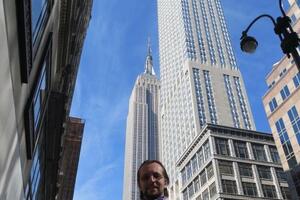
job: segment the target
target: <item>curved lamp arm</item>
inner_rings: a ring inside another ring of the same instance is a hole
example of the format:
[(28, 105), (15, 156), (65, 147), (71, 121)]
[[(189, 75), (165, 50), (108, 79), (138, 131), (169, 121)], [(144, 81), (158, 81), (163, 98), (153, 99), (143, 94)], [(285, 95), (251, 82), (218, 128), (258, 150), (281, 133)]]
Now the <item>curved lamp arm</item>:
[(270, 19), (271, 19), (272, 22), (275, 28), (276, 24), (276, 22), (274, 18), (270, 15), (266, 14), (263, 14), (259, 16), (254, 19), (248, 26), (245, 30), (244, 32), (243, 30), (243, 34), (248, 32), (249, 30), (255, 22), (261, 18), (266, 17)]
[(286, 14), (283, 8), (282, 1), (283, 0), (279, 0), (279, 7), (281, 12), (284, 17), (286, 17)]

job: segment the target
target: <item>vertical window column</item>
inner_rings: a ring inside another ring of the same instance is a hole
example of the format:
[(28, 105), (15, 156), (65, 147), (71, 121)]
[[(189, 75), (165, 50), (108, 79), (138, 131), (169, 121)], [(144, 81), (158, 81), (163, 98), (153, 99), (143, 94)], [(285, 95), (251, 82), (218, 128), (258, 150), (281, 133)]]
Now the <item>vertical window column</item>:
[(195, 90), (196, 95), (196, 99), (198, 111), (199, 121), (201, 129), (205, 124), (206, 122), (205, 110), (204, 105), (204, 101), (203, 94), (201, 86), (200, 71), (199, 69), (195, 68), (193, 68), (193, 74)]
[(293, 80), (295, 88), (299, 88), (298, 87), (300, 84), (300, 73), (298, 72), (293, 78)]
[(237, 67), (235, 57), (233, 53), (232, 45), (231, 44), (228, 33), (226, 23), (225, 21), (223, 12), (220, 1), (218, 0), (216, 0), (215, 3), (216, 3), (216, 7), (218, 12), (219, 21), (220, 23), (223, 36), (223, 39), (225, 43), (227, 54), (229, 61), (231, 65), (231, 69), (237, 69)]
[(267, 159), (268, 162), (273, 162), (272, 159), (268, 145), (264, 145), (264, 148)]
[(276, 128), (282, 145), (286, 158), (287, 161), (290, 168), (294, 167), (297, 163), (291, 143), (288, 135), (286, 129), (285, 125), (281, 117), (279, 120), (275, 122)]
[(210, 73), (209, 71), (205, 70), (203, 70), (204, 77), (205, 81), (206, 92), (207, 94), (207, 98), (209, 109), (210, 116), (211, 120), (211, 123), (216, 124), (218, 124), (217, 113), (217, 109), (215, 104), (214, 93), (211, 80)]
[(225, 52), (223, 50), (221, 42), (220, 35), (218, 32), (217, 22), (216, 21), (216, 17), (214, 13), (213, 6), (211, 1), (208, 1), (208, 5), (209, 11), (208, 11), (210, 16), (212, 27), (212, 29), (214, 33), (215, 43), (217, 47), (217, 51), (218, 55), (221, 65), (221, 66), (225, 68), (225, 56), (224, 58)]
[(252, 150), (252, 146), (250, 142), (247, 142), (246, 144), (248, 152), (249, 152), (249, 158), (252, 160), (254, 160), (254, 155)]
[(188, 0), (181, 0), (182, 7), (183, 23), (184, 23), (185, 35), (186, 39), (185, 37), (186, 53), (188, 58), (192, 60), (196, 60), (196, 53), (195, 46), (194, 42), (192, 25), (191, 20), (189, 8), (189, 4)]
[(258, 192), (258, 196), (260, 197), (264, 197), (263, 192), (261, 181), (259, 175), (258, 170), (256, 165), (252, 165), (254, 179), (257, 185)]
[(300, 120), (299, 115), (295, 106), (294, 106), (288, 111), (288, 115), (293, 128), (294, 133), (296, 136), (298, 143), (299, 145), (300, 143)]
[(244, 124), (246, 129), (252, 129), (251, 123), (250, 120), (248, 111), (246, 102), (242, 89), (239, 77), (234, 77), (235, 87), (236, 85), (236, 91), (238, 95), (239, 99), (240, 106), (242, 113)]
[[(237, 186), (237, 190), (239, 195), (243, 195), (242, 183), (241, 180), (238, 166), (237, 162), (233, 162), (233, 166), (234, 174), (236, 180)], [(234, 146), (233, 141), (234, 140), (230, 139), (228, 141), (229, 144), (230, 154), (232, 157), (237, 157), (236, 155)]]
[(204, 26), (205, 30), (206, 38), (209, 52), (210, 60), (211, 64), (214, 65), (216, 64), (215, 50), (214, 49), (211, 36), (210, 29), (209, 25), (208, 18), (205, 5), (205, 0), (200, 0), (200, 8), (202, 16)]
[(240, 128), (240, 124), (238, 112), (234, 96), (230, 80), (230, 76), (225, 74), (224, 75), (224, 81), (227, 95), (228, 101), (230, 107), (233, 123), (234, 127)]
[(270, 168), (273, 181), (273, 183), (274, 183), (277, 194), (277, 196), (279, 199), (283, 199), (280, 186), (278, 180), (275, 168), (273, 167)]
[(232, 139), (228, 139), (229, 146), (230, 154), (232, 157), (236, 157), (235, 150), (234, 149), (233, 140)]
[(194, 17), (196, 28), (197, 35), (198, 39), (199, 48), (200, 58), (201, 63), (206, 63), (207, 59), (206, 58), (205, 46), (204, 41), (202, 35), (201, 28), (200, 23), (201, 25), (199, 14), (198, 12), (199, 8), (198, 8), (196, 0), (194, 0), (192, 1)]
[(235, 179), (237, 184), (237, 190), (239, 195), (243, 195), (244, 194), (243, 190), (242, 183), (239, 171), (239, 168), (237, 162), (233, 162), (233, 166)]
[(214, 173), (215, 175), (215, 180), (217, 193), (219, 193), (223, 191), (222, 189), (222, 185), (220, 172), (219, 167), (218, 160), (214, 159), (212, 161)]
[(217, 152), (215, 142), (215, 138), (211, 136), (209, 138), (209, 144), (211, 148), (210, 147), (211, 155), (217, 154)]

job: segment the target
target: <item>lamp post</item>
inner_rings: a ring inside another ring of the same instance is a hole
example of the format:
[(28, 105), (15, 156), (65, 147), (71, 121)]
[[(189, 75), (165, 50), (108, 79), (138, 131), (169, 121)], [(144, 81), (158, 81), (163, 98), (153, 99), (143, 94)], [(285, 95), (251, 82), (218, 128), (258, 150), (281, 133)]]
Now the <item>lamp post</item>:
[(297, 34), (293, 29), (291, 25), (291, 21), (289, 17), (286, 15), (282, 6), (282, 0), (279, 0), (279, 6), (283, 16), (278, 17), (276, 21), (275, 20), (272, 16), (267, 14), (263, 14), (255, 18), (242, 33), (242, 35), (240, 39), (241, 50), (248, 53), (253, 53), (256, 49), (258, 45), (258, 43), (255, 38), (247, 35), (247, 34), (249, 30), (255, 22), (261, 18), (269, 18), (272, 22), (274, 26), (274, 32), (278, 35), (281, 42), (281, 48), (284, 54), (286, 54), (289, 59), (291, 55), (292, 56), (294, 60), (299, 72), (300, 72), (300, 57), (297, 48), (299, 45), (299, 38)]

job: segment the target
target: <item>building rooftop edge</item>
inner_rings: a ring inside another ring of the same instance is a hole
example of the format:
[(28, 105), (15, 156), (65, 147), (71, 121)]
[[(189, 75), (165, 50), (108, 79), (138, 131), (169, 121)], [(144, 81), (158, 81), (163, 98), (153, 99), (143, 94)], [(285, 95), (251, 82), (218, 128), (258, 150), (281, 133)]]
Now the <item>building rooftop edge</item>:
[(248, 134), (257, 135), (271, 139), (274, 141), (273, 137), (271, 133), (264, 132), (253, 130), (242, 129), (228, 126), (212, 124), (211, 123), (207, 123), (202, 129), (200, 133), (196, 136), (190, 144), (182, 154), (176, 162), (176, 166), (179, 166), (185, 159), (198, 143), (209, 129), (214, 129), (212, 128), (218, 129), (229, 130), (233, 131), (237, 131), (242, 132)]

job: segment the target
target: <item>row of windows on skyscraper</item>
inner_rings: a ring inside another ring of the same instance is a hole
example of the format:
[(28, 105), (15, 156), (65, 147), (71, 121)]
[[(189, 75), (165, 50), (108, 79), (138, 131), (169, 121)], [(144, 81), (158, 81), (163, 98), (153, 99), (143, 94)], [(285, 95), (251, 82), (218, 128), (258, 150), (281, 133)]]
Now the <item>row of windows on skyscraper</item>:
[[(222, 11), (220, 1), (213, 2), (208, 0), (208, 11), (203, 0), (198, 1), (194, 0), (192, 1), (192, 5), (186, 0), (182, 0), (181, 3), (182, 5), (183, 21), (185, 32), (186, 39), (185, 42), (186, 46), (185, 53), (186, 57), (192, 60), (196, 60), (197, 58), (196, 54), (195, 41), (193, 37), (192, 19), (189, 7), (192, 6), (193, 16), (195, 23), (195, 29), (198, 41), (200, 57), (200, 63), (206, 63), (207, 57), (205, 50), (205, 46), (204, 41), (202, 35), (200, 24), (200, 14), (203, 21), (204, 27), (205, 31), (204, 31), (209, 53), (210, 63), (214, 65), (217, 64), (216, 52), (219, 58), (219, 61), (222, 67), (225, 67), (226, 63), (225, 59), (225, 55), (227, 55), (229, 63), (232, 69), (237, 69), (235, 58), (231, 46), (225, 22)], [(222, 35), (218, 34), (218, 28), (217, 23), (221, 23)], [(216, 13), (213, 9), (214, 6), (217, 8)], [(208, 18), (212, 19), (211, 23), (209, 23)], [(221, 35), (224, 39), (222, 41)], [(211, 38), (213, 34), (214, 38)], [(213, 5), (214, 2), (216, 5)], [(217, 52), (214, 50), (217, 49)], [(198, 9), (200, 12), (199, 14)]]
[[(193, 75), (195, 87), (197, 107), (198, 107), (198, 111), (200, 126), (203, 127), (206, 122), (206, 118), (205, 114), (204, 105), (203, 92), (201, 88), (200, 69), (196, 68), (193, 68)], [(211, 80), (210, 72), (206, 70), (203, 70), (204, 81), (207, 97), (207, 101), (210, 115), (211, 123), (218, 124), (217, 114), (215, 102), (212, 85)], [(225, 74), (224, 75), (224, 81), (232, 117), (234, 127), (240, 128), (240, 124), (238, 111), (237, 106), (235, 101), (235, 97), (230, 80), (230, 76)], [(244, 95), (243, 95), (239, 77), (233, 77), (237, 95), (238, 95), (238, 99), (243, 119), (244, 125), (246, 129), (252, 129), (247, 108)]]

